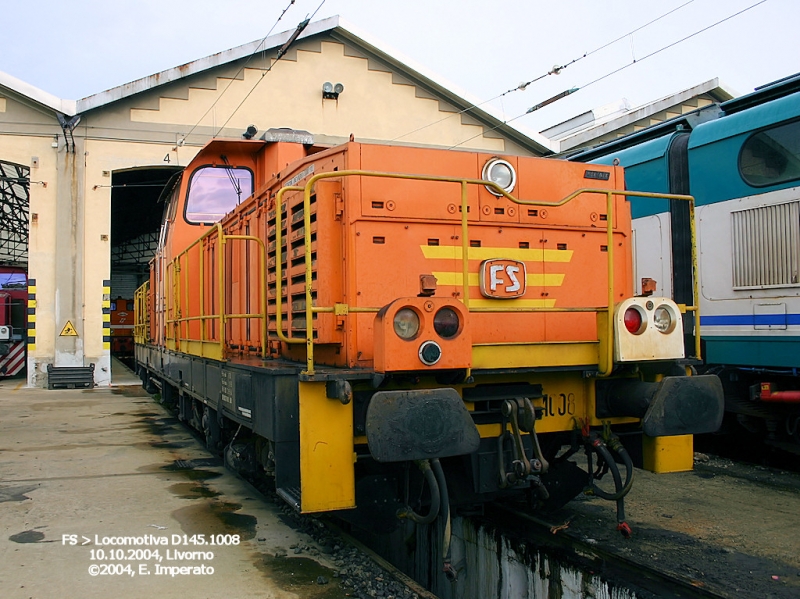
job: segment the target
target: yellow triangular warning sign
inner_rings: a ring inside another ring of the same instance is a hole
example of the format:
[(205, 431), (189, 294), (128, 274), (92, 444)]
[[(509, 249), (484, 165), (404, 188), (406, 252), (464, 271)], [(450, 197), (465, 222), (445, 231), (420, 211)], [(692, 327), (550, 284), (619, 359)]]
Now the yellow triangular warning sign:
[(60, 334), (60, 336), (78, 336), (77, 332), (74, 326), (71, 321), (67, 321), (65, 325)]

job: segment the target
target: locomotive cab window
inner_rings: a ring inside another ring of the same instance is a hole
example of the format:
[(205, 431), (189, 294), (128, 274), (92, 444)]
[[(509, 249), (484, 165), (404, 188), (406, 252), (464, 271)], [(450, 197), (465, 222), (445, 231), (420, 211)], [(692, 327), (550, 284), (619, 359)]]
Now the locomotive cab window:
[(760, 187), (788, 182), (800, 178), (800, 120), (760, 131), (747, 139), (743, 145), (739, 158), (739, 169), (742, 177), (746, 183), (754, 187)]
[(159, 236), (158, 246), (159, 250), (164, 247), (168, 236), (170, 225), (174, 221), (177, 210), (177, 206), (179, 202), (180, 182), (183, 173), (180, 173), (176, 176), (173, 188), (165, 204)]
[(232, 210), (244, 199), (252, 195), (253, 181), (253, 173), (248, 169), (242, 168), (205, 166), (198, 169), (191, 176), (185, 213), (186, 221), (193, 224), (210, 223), (216, 223)]

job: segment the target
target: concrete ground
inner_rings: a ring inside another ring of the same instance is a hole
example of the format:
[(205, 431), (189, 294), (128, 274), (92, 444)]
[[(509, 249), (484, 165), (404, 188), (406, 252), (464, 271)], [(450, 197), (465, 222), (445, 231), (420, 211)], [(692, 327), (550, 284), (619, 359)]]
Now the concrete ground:
[[(344, 597), (323, 554), (312, 560), (314, 541), (282, 521), (277, 507), (262, 498), (254, 489), (228, 472), (169, 413), (137, 387), (55, 391), (24, 388), (24, 378), (0, 381), (0, 595), (5, 599), (172, 597), (232, 598)], [(331, 582), (317, 585), (319, 575)], [(306, 547), (298, 556), (294, 546)]]

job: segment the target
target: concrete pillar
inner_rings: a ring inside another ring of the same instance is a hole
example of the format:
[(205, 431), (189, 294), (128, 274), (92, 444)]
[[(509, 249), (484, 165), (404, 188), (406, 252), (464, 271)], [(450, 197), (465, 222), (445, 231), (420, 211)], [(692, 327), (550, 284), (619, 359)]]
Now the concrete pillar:
[[(55, 350), (54, 363), (56, 367), (75, 366), (84, 366), (84, 303), (83, 292), (85, 275), (84, 268), (83, 242), (85, 233), (84, 194), (85, 165), (83, 140), (76, 138), (73, 151), (59, 147), (57, 166), (57, 188), (55, 258)], [(74, 326), (78, 336), (59, 335), (68, 321)]]

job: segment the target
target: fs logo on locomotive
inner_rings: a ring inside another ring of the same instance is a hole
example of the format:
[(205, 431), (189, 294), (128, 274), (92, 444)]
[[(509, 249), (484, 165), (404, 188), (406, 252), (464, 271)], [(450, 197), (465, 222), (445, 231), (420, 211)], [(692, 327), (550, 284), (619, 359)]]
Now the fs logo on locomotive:
[(526, 290), (526, 267), (524, 262), (510, 259), (491, 259), (482, 261), (480, 268), (480, 290), (485, 297), (496, 299), (509, 299), (518, 298), (524, 295)]

